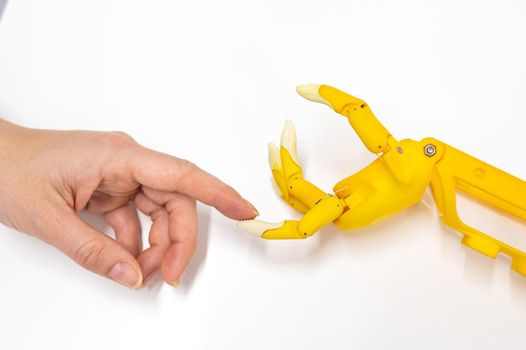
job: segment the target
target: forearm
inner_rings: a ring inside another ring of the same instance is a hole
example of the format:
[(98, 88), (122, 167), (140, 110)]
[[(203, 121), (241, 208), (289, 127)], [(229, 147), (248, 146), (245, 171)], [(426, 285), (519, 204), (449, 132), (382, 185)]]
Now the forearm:
[(13, 208), (17, 207), (20, 203), (18, 199), (21, 190), (23, 191), (27, 183), (21, 175), (24, 168), (27, 164), (27, 160), (28, 138), (30, 129), (25, 128), (9, 122), (0, 118), (0, 223), (19, 229), (15, 222), (13, 222), (12, 217)]
[(4, 132), (13, 127), (15, 127), (15, 124), (11, 123), (4, 119), (0, 118), (0, 134), (4, 133)]
[(7, 206), (11, 199), (12, 199), (8, 189), (12, 187), (10, 176), (14, 171), (16, 162), (13, 161), (13, 147), (17, 147), (18, 143), (16, 133), (17, 126), (0, 118), (0, 222), (9, 226), (12, 226), (8, 219), (6, 211)]
[(24, 128), (15, 124), (11, 123), (4, 119), (0, 118), (0, 156), (4, 156), (8, 154), (14, 147), (18, 147), (20, 143), (20, 137), (23, 132)]
[(10, 161), (18, 164), (26, 162), (33, 153), (39, 150), (43, 146), (41, 141), (43, 133), (36, 129), (28, 128), (12, 123), (4, 119), (0, 118), (0, 174), (3, 168), (7, 167)]

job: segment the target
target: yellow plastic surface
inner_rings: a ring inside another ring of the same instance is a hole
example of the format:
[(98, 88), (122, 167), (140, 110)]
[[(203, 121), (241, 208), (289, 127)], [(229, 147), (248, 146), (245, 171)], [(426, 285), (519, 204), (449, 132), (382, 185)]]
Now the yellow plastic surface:
[[(261, 236), (267, 239), (307, 238), (324, 225), (333, 222), (341, 229), (353, 229), (369, 225), (380, 219), (418, 203), (421, 199), (427, 186), (431, 185), (433, 194), (444, 223), (464, 234), (462, 243), (490, 257), (494, 257), (501, 252), (512, 257), (512, 269), (526, 276), (526, 254), (463, 223), (458, 216), (456, 206), (456, 189), (460, 190), (520, 219), (526, 220), (526, 182), (519, 179), (435, 139), (429, 138), (418, 141), (407, 139), (397, 141), (377, 119), (364, 101), (326, 85), (306, 85), (298, 87), (298, 92), (309, 100), (327, 104), (338, 113), (347, 117), (350, 123), (368, 150), (378, 155), (377, 159), (359, 172), (340, 181), (334, 187), (334, 195), (327, 194), (303, 178), (302, 169), (295, 159), (295, 144), (282, 145), (279, 151), (279, 159), (272, 165), (272, 173), (285, 201), (305, 215), (298, 221), (290, 220), (277, 227), (271, 226)], [(286, 137), (281, 139), (290, 140), (292, 136), (289, 125), (284, 132)]]
[(282, 226), (278, 228), (269, 229), (262, 234), (262, 238), (269, 239), (293, 239), (306, 238), (312, 235), (323, 226), (330, 223), (339, 217), (343, 211), (345, 203), (336, 197), (327, 194), (311, 183), (303, 179), (300, 166), (294, 162), (288, 150), (283, 145), (280, 149), (280, 159), (281, 167), (273, 167), (272, 172), (277, 184), (282, 194), (282, 198), (292, 207), (305, 214), (299, 221), (289, 220), (284, 222)]
[[(403, 154), (394, 149), (385, 153), (368, 166), (357, 173), (337, 183), (334, 187), (334, 193), (345, 201), (350, 209), (334, 222), (340, 229), (353, 229), (365, 226), (375, 222), (380, 219), (409, 207), (419, 202), (431, 180), (435, 164), (439, 159), (444, 145), (438, 141), (431, 139), (425, 139), (419, 142), (408, 139), (400, 141)], [(394, 173), (385, 158), (391, 152), (398, 153), (399, 163), (410, 169), (407, 176), (412, 179), (408, 182), (402, 181)], [(432, 157), (425, 156), (424, 149), (431, 142), (437, 149), (437, 153)]]
[(436, 165), (436, 170), (432, 179), (431, 186), (437, 206), (442, 216), (443, 222), (460, 232), (464, 235), (463, 244), (488, 256), (494, 258), (501, 252), (508, 255), (512, 258), (511, 268), (520, 273), (526, 275), (526, 257), (525, 253), (478, 230), (462, 222), (457, 213), (456, 200), (456, 190), (458, 189), (490, 205), (519, 219), (526, 220), (526, 182), (473, 157), (448, 145), (445, 149), (442, 158)]
[(348, 118), (351, 125), (369, 151), (376, 153), (383, 152), (387, 147), (387, 140), (390, 134), (384, 126), (377, 119), (369, 107), (364, 101), (332, 87), (325, 85), (321, 85), (318, 92), (321, 98), (329, 103), (330, 106), (338, 113)]

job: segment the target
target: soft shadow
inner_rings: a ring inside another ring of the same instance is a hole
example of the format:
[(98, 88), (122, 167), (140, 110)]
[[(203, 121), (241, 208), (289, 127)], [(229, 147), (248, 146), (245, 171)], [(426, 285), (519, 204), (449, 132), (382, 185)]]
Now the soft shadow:
[(99, 231), (107, 234), (114, 237), (114, 235), (113, 230), (110, 229), (104, 218), (101, 214), (97, 214), (91, 213), (85, 211), (81, 211), (79, 215), (83, 221), (84, 221), (93, 228)]
[(0, 0), (0, 21), (2, 17), (2, 16), (5, 11), (5, 7), (6, 8), (8, 4), (8, 0)]
[(195, 252), (184, 274), (184, 277), (181, 283), (178, 287), (177, 290), (186, 294), (190, 292), (199, 274), (205, 263), (207, 254), (209, 239), (210, 220), (211, 214), (211, 208), (207, 206), (203, 206), (199, 205), (197, 210), (198, 222), (198, 227), (197, 244)]
[(462, 244), (461, 241), (463, 235), (459, 232), (448, 226), (441, 224), (442, 237), (441, 254), (444, 260), (449, 260), (457, 256), (454, 250), (461, 248), (464, 254), (463, 276), (465, 280), (485, 289), (489, 289), (491, 286), (497, 263), (505, 257), (499, 257), (496, 259), (491, 258)]
[(141, 291), (145, 291), (148, 296), (152, 299), (155, 299), (158, 295), (163, 285), (165, 284), (161, 274), (159, 270), (152, 273), (154, 274), (151, 278), (147, 285), (141, 289)]
[(426, 211), (425, 207), (416, 206), (400, 212), (364, 227), (352, 230), (340, 230), (334, 225), (324, 228), (326, 232), (320, 236), (320, 252), (331, 245), (335, 235), (341, 236), (341, 241), (338, 243), (348, 244), (353, 247), (354, 254), (369, 254), (369, 249), (391, 249), (400, 242), (410, 238), (413, 232), (407, 231), (398, 231), (397, 234), (393, 234), (393, 227), (404, 224), (404, 221), (409, 220), (413, 217), (417, 216), (420, 211)]
[(526, 309), (526, 277), (510, 269), (510, 291), (512, 301)]
[(476, 285), (485, 289), (489, 289), (491, 286), (494, 273), (497, 261), (468, 247), (462, 245), (462, 248), (465, 252), (464, 273), (463, 275), (466, 280)]

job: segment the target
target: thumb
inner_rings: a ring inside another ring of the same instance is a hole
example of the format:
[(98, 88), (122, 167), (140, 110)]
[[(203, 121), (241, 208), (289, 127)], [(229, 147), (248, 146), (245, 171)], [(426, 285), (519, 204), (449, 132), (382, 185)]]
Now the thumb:
[(67, 212), (62, 215), (59, 220), (56, 220), (57, 227), (54, 233), (54, 238), (50, 243), (62, 251), (77, 263), (88, 270), (104, 276), (130, 288), (137, 288), (141, 286), (142, 282), (142, 275), (140, 266), (134, 257), (124, 248), (114, 240), (103, 233), (94, 229), (86, 223), (71, 209), (67, 207)]

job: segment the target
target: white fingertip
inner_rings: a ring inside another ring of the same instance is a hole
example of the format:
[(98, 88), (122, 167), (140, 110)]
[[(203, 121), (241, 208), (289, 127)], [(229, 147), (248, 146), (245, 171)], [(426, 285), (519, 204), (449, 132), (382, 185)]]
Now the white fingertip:
[(269, 164), (272, 170), (277, 170), (282, 168), (280, 156), (278, 147), (274, 144), (269, 142), (268, 147), (268, 158)]
[(289, 153), (293, 161), (297, 164), (299, 164), (297, 153), (297, 140), (296, 131), (293, 122), (289, 119), (287, 119), (281, 136), (281, 146), (285, 148)]
[(321, 86), (320, 84), (305, 84), (303, 85), (299, 85), (296, 87), (296, 91), (303, 97), (309, 100), (314, 102), (326, 104), (326, 105), (331, 106), (330, 104), (319, 95), (319, 90)]
[(264, 232), (282, 227), (284, 225), (284, 221), (277, 223), (271, 223), (263, 221), (257, 220), (247, 220), (243, 221), (239, 221), (237, 224), (238, 228), (245, 231), (251, 235), (257, 237), (261, 237)]

